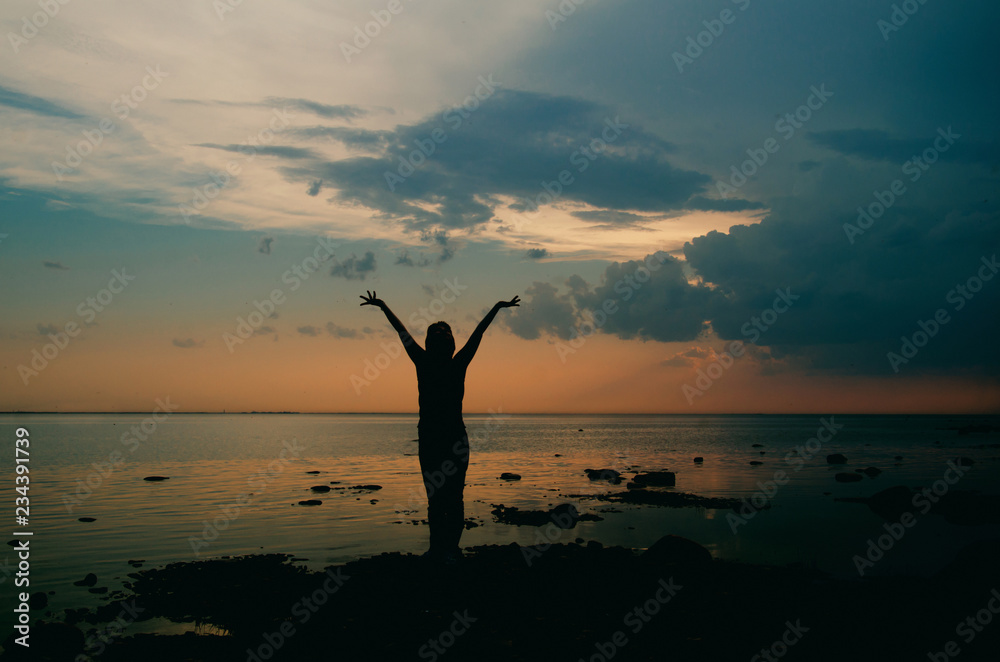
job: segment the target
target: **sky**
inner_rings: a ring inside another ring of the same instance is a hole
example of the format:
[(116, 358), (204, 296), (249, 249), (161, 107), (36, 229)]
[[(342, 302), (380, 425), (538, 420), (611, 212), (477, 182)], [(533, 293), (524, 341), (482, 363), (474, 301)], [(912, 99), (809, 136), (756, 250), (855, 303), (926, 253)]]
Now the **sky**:
[(416, 375), (383, 315), (358, 297), (374, 289), (422, 343), (427, 323), (448, 320), (460, 345), (495, 302), (520, 295), (521, 306), (499, 311), (468, 373), (464, 411), (518, 413), (994, 413), (1000, 410), (997, 279), (1000, 67), (996, 3), (761, 0), (511, 0), (501, 3), (412, 0), (263, 2), (259, 0), (93, 1), (8, 0), (0, 10), (0, 411), (153, 411), (161, 400), (190, 411), (416, 412)]

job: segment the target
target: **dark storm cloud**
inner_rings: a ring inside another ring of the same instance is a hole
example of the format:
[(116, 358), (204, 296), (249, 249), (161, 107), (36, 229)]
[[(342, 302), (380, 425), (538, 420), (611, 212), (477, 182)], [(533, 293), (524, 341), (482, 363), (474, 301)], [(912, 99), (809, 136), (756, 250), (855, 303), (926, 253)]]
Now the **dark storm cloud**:
[(492, 219), (498, 204), (496, 196), (511, 196), (521, 211), (552, 200), (543, 183), (556, 193), (556, 201), (570, 201), (615, 210), (663, 211), (683, 209), (691, 197), (701, 195), (712, 181), (707, 175), (671, 165), (668, 158), (675, 150), (673, 145), (644, 130), (634, 121), (611, 108), (586, 101), (519, 90), (498, 89), (471, 112), (451, 109), (414, 125), (403, 125), (386, 135), (352, 134), (338, 128), (333, 136), (348, 144), (364, 135), (372, 147), (384, 138), (384, 148), (372, 156), (359, 156), (333, 162), (317, 162), (309, 167), (285, 168), (287, 176), (305, 181), (321, 178), (337, 191), (339, 201), (376, 209), (382, 219), (399, 221), (414, 232), (444, 232), (477, 228)]
[(526, 250), (525, 256), (530, 259), (542, 259), (551, 255), (548, 250), (544, 248), (531, 248)]
[(274, 242), (274, 238), (270, 236), (262, 236), (258, 241), (258, 245), (257, 249), (259, 253), (265, 254), (269, 255), (271, 252), (271, 248)]
[(639, 260), (613, 263), (606, 268), (599, 284), (591, 285), (578, 275), (571, 276), (564, 284), (568, 291), (562, 292), (551, 283), (537, 282), (525, 290), (524, 303), (505, 319), (508, 327), (514, 334), (527, 339), (534, 339), (546, 334), (569, 340), (587, 322), (594, 324), (603, 332), (627, 339), (654, 340), (664, 342), (695, 340), (707, 330), (706, 321), (710, 312), (722, 299), (720, 294), (707, 286), (688, 283), (680, 261), (662, 252)]
[(184, 349), (188, 349), (201, 347), (204, 343), (203, 341), (199, 342), (192, 338), (180, 339), (172, 339), (173, 346)]
[(315, 180), (310, 182), (307, 190), (307, 195), (314, 197), (318, 195), (321, 190), (323, 184), (322, 180)]

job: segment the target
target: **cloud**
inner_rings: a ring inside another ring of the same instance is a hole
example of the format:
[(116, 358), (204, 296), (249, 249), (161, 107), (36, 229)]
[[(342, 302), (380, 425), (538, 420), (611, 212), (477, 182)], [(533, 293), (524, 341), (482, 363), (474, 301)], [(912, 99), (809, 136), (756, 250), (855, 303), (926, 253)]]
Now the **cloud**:
[(288, 159), (312, 159), (317, 158), (317, 154), (310, 149), (298, 147), (277, 145), (273, 146), (238, 144), (230, 144), (224, 145), (212, 143), (199, 143), (196, 147), (201, 147), (239, 153), (245, 156), (257, 155), (272, 156)]
[(576, 325), (576, 316), (572, 301), (567, 297), (559, 294), (557, 288), (549, 283), (537, 281), (525, 289), (525, 296), (519, 308), (511, 308), (511, 314), (502, 318), (504, 323), (515, 335), (533, 341), (545, 333), (565, 340), (569, 338)]
[(549, 251), (545, 248), (530, 248), (526, 250), (525, 256), (530, 259), (542, 259), (550, 256)]
[(365, 280), (366, 276), (375, 271), (376, 267), (375, 254), (371, 251), (367, 251), (361, 259), (352, 253), (351, 257), (347, 258), (332, 266), (330, 271), (330, 275), (336, 277), (342, 277), (348, 280)]
[[(359, 336), (359, 332), (355, 329), (348, 328), (340, 326), (331, 321), (326, 324), (326, 331), (332, 336), (339, 338), (355, 338)], [(369, 328), (366, 332), (370, 332)]]
[(685, 209), (700, 211), (737, 212), (749, 210), (763, 209), (766, 207), (763, 203), (739, 199), (730, 199), (722, 200), (706, 198), (702, 196), (693, 196), (684, 206)]
[(660, 219), (629, 212), (608, 210), (593, 210), (591, 211), (580, 211), (572, 212), (571, 215), (587, 223), (593, 224), (592, 229), (624, 229), (622, 228), (645, 230), (644, 224)]
[(322, 187), (323, 182), (319, 179), (310, 182), (307, 191), (307, 195), (314, 197), (318, 195)]
[(203, 346), (204, 341), (197, 341), (193, 338), (179, 339), (176, 338), (172, 340), (173, 346), (180, 348), (186, 349), (195, 348)]
[(319, 327), (307, 325), (298, 327), (297, 330), (300, 334), (314, 337), (320, 335), (322, 330)]
[(334, 140), (353, 150), (375, 152), (388, 148), (389, 140), (393, 137), (393, 132), (386, 130), (373, 130), (350, 127), (336, 127), (315, 126), (289, 129), (291, 134), (308, 139), (327, 138)]
[(422, 255), (416, 260), (410, 257), (409, 251), (403, 250), (397, 257), (394, 264), (403, 266), (414, 267), (423, 267), (431, 264), (431, 260)]
[(269, 236), (264, 236), (259, 238), (257, 248), (258, 252), (263, 254), (270, 255), (272, 249), (272, 245), (275, 241), (273, 237)]
[(809, 139), (813, 142), (843, 154), (873, 161), (884, 161), (899, 163), (921, 156), (927, 148), (934, 148), (937, 140), (939, 156), (934, 160), (984, 164), (994, 166), (1000, 163), (1000, 142), (993, 139), (978, 139), (971, 136), (965, 136), (947, 126), (922, 136), (897, 137), (884, 130), (858, 128), (845, 130), (834, 130), (809, 133)]
[(38, 115), (68, 119), (82, 119), (86, 116), (77, 113), (65, 107), (43, 98), (19, 92), (10, 88), (0, 85), (0, 105), (20, 110), (24, 110)]
[(707, 331), (709, 315), (722, 297), (718, 292), (704, 285), (690, 282), (684, 273), (682, 262), (664, 253), (659, 253), (640, 260), (613, 263), (606, 268), (599, 284), (591, 285), (578, 275), (571, 276), (565, 283), (568, 292), (561, 293), (552, 284), (537, 282), (525, 291), (524, 301), (518, 310), (505, 318), (508, 327), (514, 334), (527, 339), (536, 339), (545, 333), (567, 340), (581, 333), (589, 333), (590, 326), (623, 339), (653, 340), (666, 342), (694, 340)]
[(308, 112), (326, 118), (351, 120), (360, 118), (368, 115), (369, 111), (361, 107), (353, 105), (329, 105), (301, 98), (267, 97), (264, 103), (273, 107), (289, 107), (302, 112)]
[(53, 324), (46, 324), (38, 323), (37, 328), (39, 335), (47, 336), (51, 334), (58, 334), (60, 331), (59, 327)]
[[(676, 147), (603, 105), (574, 98), (517, 90), (499, 89), (465, 120), (457, 112), (447, 111), (411, 125), (401, 125), (383, 136), (338, 131), (330, 136), (357, 145), (362, 138), (374, 154), (282, 168), (288, 178), (307, 182), (321, 179), (337, 191), (334, 201), (344, 204), (362, 205), (422, 236), (426, 242), (434, 233), (481, 228), (499, 212), (499, 195), (515, 199), (512, 208), (525, 211), (552, 200), (540, 182), (560, 187), (557, 203), (580, 203), (607, 209), (663, 212), (684, 209), (689, 199), (704, 192), (711, 183), (709, 175), (671, 165), (670, 158)], [(557, 181), (564, 170), (574, 180), (564, 186)], [(426, 157), (417, 146), (432, 144), (433, 153)], [(431, 135), (445, 135), (444, 141), (433, 141)], [(401, 171), (407, 175), (403, 181), (396, 181)], [(418, 164), (409, 173), (409, 162)]]
[(64, 266), (61, 262), (53, 261), (43, 260), (43, 264), (46, 268), (58, 270), (69, 270), (69, 267)]
[(706, 349), (701, 347), (693, 346), (688, 349), (677, 353), (670, 357), (662, 361), (662, 365), (674, 367), (690, 367), (699, 363), (703, 360), (712, 357), (715, 353), (710, 349)]
[(291, 109), (316, 115), (330, 119), (344, 119), (349, 121), (370, 115), (370, 111), (360, 106), (354, 105), (330, 105), (305, 99), (278, 97), (270, 96), (259, 102), (241, 102), (225, 100), (193, 99), (178, 98), (169, 100), (173, 103), (188, 105), (246, 107), (261, 107)]

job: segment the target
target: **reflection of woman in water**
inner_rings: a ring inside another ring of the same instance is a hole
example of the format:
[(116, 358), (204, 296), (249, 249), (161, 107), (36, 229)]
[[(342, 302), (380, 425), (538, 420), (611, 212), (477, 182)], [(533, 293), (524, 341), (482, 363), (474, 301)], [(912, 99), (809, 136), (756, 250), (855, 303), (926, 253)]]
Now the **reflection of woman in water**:
[(428, 520), (430, 528), (430, 549), (427, 556), (451, 563), (460, 556), (459, 543), (464, 526), (463, 492), (469, 457), (469, 442), (462, 416), (462, 406), (466, 371), (481, 342), (484, 333), (500, 309), (519, 305), (519, 297), (496, 303), (476, 328), (463, 348), (456, 355), (454, 338), (449, 324), (440, 321), (428, 326), (424, 349), (419, 346), (402, 323), (374, 292), (367, 292), (362, 305), (374, 305), (380, 308), (398, 334), (408, 355), (416, 366), (419, 398), (419, 461), (428, 498)]

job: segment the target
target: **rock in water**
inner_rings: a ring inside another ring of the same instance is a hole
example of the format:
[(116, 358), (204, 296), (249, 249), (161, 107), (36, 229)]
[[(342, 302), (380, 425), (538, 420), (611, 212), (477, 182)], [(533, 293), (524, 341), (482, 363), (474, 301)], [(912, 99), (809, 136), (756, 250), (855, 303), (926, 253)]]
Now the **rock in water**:
[(306, 506), (317, 506), (322, 504), (322, 500), (311, 499), (307, 500), (298, 501), (299, 505)]
[(330, 491), (332, 489), (326, 485), (315, 485), (310, 488), (313, 492), (320, 493), (325, 493)]
[(621, 473), (612, 469), (602, 469), (598, 470), (590, 469), (584, 469), (590, 481), (607, 480), (614, 484), (620, 484), (621, 480)]
[(872, 478), (876, 477), (882, 473), (882, 471), (876, 467), (867, 467), (862, 471), (867, 475)]
[(837, 453), (835, 454), (831, 454), (826, 457), (828, 464), (844, 464), (848, 462), (847, 457), (841, 454)]
[(632, 481), (635, 486), (642, 487), (671, 487), (676, 485), (676, 473), (668, 471), (658, 471), (656, 472), (650, 472), (643, 474), (637, 474)]
[(835, 476), (835, 480), (839, 482), (847, 483), (852, 482), (857, 482), (863, 480), (863, 478), (860, 474), (856, 473), (837, 473)]
[(521, 475), (514, 473), (507, 472), (503, 472), (499, 477), (500, 480), (514, 481), (521, 480)]
[(144, 481), (156, 482), (161, 481), (168, 480), (170, 477), (162, 476), (148, 476), (143, 478)]
[(95, 586), (97, 582), (97, 576), (93, 573), (88, 573), (84, 578), (84, 579), (74, 582), (74, 585), (78, 586), (89, 587)]
[(703, 463), (704, 459), (702, 456), (696, 456), (695, 458), (694, 456), (693, 462), (698, 463)]

